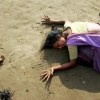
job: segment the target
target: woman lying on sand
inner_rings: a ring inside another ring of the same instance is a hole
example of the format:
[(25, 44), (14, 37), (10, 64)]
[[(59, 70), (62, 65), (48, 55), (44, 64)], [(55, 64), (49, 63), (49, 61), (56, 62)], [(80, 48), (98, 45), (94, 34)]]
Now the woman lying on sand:
[(45, 16), (44, 20), (42, 22), (45, 24), (57, 24), (64, 25), (65, 31), (58, 30), (57, 28), (53, 27), (51, 32), (49, 33), (45, 43), (44, 48), (52, 47), (57, 48), (61, 48), (67, 46), (68, 46), (69, 55), (70, 61), (64, 64), (57, 66), (49, 68), (46, 70), (42, 72), (41, 77), (43, 80), (47, 80), (47, 82), (52, 74), (53, 76), (53, 73), (55, 70), (69, 68), (74, 67), (77, 63), (77, 58), (81, 58), (84, 61), (90, 64), (92, 64), (94, 69), (99, 72), (100, 70), (100, 25), (95, 23), (87, 22), (76, 22), (72, 23), (67, 21), (53, 21), (47, 16)]

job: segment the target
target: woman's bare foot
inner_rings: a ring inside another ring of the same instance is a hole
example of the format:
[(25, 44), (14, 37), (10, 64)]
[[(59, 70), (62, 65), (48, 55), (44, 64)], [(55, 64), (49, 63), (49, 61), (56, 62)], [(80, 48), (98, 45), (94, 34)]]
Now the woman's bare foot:
[(0, 55), (0, 64), (2, 64), (5, 58), (3, 55)]

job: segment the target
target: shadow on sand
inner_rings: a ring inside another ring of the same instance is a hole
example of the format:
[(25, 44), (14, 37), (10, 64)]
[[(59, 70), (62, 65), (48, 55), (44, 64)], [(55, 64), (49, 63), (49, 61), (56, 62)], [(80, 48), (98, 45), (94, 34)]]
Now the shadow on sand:
[[(53, 75), (55, 76), (59, 76), (60, 79), (63, 85), (70, 89), (74, 89), (73, 88), (77, 89), (84, 90), (95, 93), (100, 92), (100, 74), (92, 69), (93, 68), (83, 66), (81, 65), (77, 65), (77, 66), (71, 69), (66, 70), (62, 70), (58, 71)], [(44, 51), (45, 57), (44, 57), (50, 65), (53, 63), (62, 63), (60, 64), (67, 62), (68, 62), (68, 52), (66, 48), (62, 49), (47, 49)], [(51, 83), (51, 80), (50, 81)], [(49, 84), (50, 86), (50, 83)]]

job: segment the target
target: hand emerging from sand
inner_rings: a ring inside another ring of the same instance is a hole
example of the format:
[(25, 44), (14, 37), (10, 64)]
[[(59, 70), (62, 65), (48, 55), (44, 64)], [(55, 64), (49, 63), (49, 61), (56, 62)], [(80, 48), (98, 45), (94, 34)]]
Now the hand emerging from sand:
[(43, 19), (42, 24), (51, 24), (51, 21), (49, 17), (45, 15), (44, 14), (44, 18)]
[(51, 68), (47, 68), (49, 69), (43, 71), (40, 77), (41, 77), (42, 81), (48, 81), (50, 77), (51, 75), (52, 77), (54, 70), (52, 66)]

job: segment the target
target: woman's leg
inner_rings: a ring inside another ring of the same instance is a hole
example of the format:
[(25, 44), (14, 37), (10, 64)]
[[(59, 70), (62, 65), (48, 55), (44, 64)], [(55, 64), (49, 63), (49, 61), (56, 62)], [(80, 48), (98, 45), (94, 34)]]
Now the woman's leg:
[(87, 22), (87, 26), (88, 32), (93, 32), (100, 33), (100, 25), (95, 23)]

